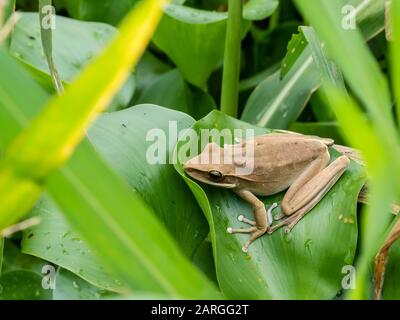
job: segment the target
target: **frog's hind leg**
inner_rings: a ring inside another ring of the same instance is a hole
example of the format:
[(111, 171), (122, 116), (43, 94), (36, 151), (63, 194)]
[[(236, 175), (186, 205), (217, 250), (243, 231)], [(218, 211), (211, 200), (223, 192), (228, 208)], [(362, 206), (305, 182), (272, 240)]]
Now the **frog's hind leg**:
[(287, 217), (277, 224), (268, 230), (269, 234), (283, 226), (286, 226), (285, 231), (286, 233), (290, 232), (297, 223), (320, 201), (344, 173), (349, 164), (349, 159), (345, 156), (341, 156), (324, 169), (320, 171), (315, 175), (310, 177), (311, 172), (307, 172), (289, 189), (284, 198), (281, 205), (283, 211)]
[(255, 221), (250, 220), (242, 216), (238, 217), (239, 221), (249, 224), (252, 227), (248, 228), (236, 229), (231, 227), (227, 228), (228, 233), (232, 234), (239, 233), (249, 233), (250, 237), (247, 241), (242, 248), (243, 252), (248, 252), (249, 247), (254, 241), (260, 237), (265, 234), (268, 228), (269, 224), (267, 217), (267, 213), (263, 202), (262, 202), (253, 194), (249, 191), (245, 190), (235, 190), (238, 196), (239, 196), (248, 203), (252, 206), (254, 215)]

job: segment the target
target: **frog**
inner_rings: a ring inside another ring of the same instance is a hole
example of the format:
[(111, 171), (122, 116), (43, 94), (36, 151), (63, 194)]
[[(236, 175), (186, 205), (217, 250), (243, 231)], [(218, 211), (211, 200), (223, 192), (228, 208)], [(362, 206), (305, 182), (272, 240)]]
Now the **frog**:
[[(257, 136), (251, 139), (232, 144), (227, 144), (221, 147), (213, 142), (208, 143), (201, 153), (183, 163), (184, 172), (192, 179), (210, 186), (229, 189), (251, 206), (253, 213), (253, 219), (249, 219), (243, 215), (238, 215), (238, 220), (249, 226), (242, 228), (227, 227), (227, 233), (232, 234), (249, 234), (248, 240), (242, 247), (242, 251), (247, 253), (251, 244), (265, 234), (271, 234), (284, 226), (284, 233), (289, 233), (305, 215), (311, 211), (324, 197), (337, 182), (345, 172), (350, 164), (350, 160), (346, 155), (342, 155), (332, 161), (329, 150), (334, 144), (334, 140), (330, 139), (293, 133), (282, 133), (278, 132)], [(245, 171), (239, 170), (245, 165), (242, 157), (239, 161), (228, 159), (228, 155), (242, 154), (247, 150), (252, 150), (248, 157), (253, 164), (252, 170)], [(275, 203), (267, 209), (259, 197), (271, 196), (286, 191), (280, 204)], [(282, 210), (279, 219), (274, 219), (272, 213), (278, 206)], [(216, 159), (220, 161), (204, 161), (204, 159)]]

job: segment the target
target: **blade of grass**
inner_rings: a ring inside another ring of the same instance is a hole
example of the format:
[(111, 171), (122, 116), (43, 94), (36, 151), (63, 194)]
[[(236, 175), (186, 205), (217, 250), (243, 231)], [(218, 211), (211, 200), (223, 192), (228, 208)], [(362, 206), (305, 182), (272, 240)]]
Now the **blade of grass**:
[(228, 15), (227, 30), (225, 44), (225, 52), (223, 74), (221, 105), (221, 111), (233, 117), (237, 117), (238, 109), (240, 63), (241, 51), (241, 28), (243, 5), (242, 0), (229, 0), (228, 5)]
[(391, 73), (393, 81), (393, 87), (395, 96), (397, 101), (396, 105), (397, 109), (396, 111), (397, 115), (397, 121), (400, 125), (400, 5), (399, 1), (392, 1), (391, 7), (391, 11), (392, 19), (391, 17), (392, 27), (392, 41), (390, 45), (391, 60), (391, 64), (392, 68)]
[[(135, 9), (130, 12), (120, 27), (120, 33), (105, 51), (89, 65), (73, 84), (67, 89), (63, 95), (52, 99), (41, 114), (21, 133), (9, 147), (0, 166), (0, 189), (4, 203), (0, 209), (0, 230), (15, 221), (30, 209), (42, 191), (43, 184), (49, 174), (63, 164), (72, 154), (76, 146), (82, 139), (88, 126), (111, 100), (128, 76), (132, 67), (137, 61), (145, 49), (162, 15), (161, 9), (166, 0), (147, 0), (141, 2)], [(98, 76), (101, 71), (102, 77)]]
[(39, 10), (41, 37), (43, 50), (47, 61), (51, 77), (56, 90), (60, 95), (64, 90), (63, 85), (57, 69), (53, 58), (52, 47), (52, 25), (46, 25), (44, 22), (51, 14), (50, 19), (55, 19), (55, 10), (52, 4), (52, 0), (39, 0)]

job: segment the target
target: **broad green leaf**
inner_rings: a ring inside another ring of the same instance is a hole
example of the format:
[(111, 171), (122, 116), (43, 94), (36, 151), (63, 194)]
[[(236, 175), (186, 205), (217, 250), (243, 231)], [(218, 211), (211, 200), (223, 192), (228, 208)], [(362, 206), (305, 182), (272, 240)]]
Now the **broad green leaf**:
[(22, 253), (35, 256), (51, 262), (64, 268), (76, 274), (87, 281), (101, 288), (117, 291), (122, 289), (121, 282), (104, 270), (104, 268), (97, 258), (78, 234), (71, 228), (54, 202), (47, 197), (43, 197), (35, 206), (30, 215), (40, 218), (41, 222), (40, 224), (25, 231), (21, 244)]
[[(145, 0), (131, 12), (120, 27), (120, 32), (103, 53), (95, 59), (63, 94), (50, 100), (43, 113), (21, 132), (9, 147), (0, 165), (0, 192), (6, 202), (0, 210), (0, 230), (13, 223), (31, 208), (40, 195), (43, 187), (43, 182), (51, 172), (57, 169), (66, 162), (84, 136), (86, 128), (108, 104), (127, 78), (133, 65), (139, 60), (162, 15), (161, 8), (166, 0)], [(103, 71), (103, 77), (98, 77), (99, 71)], [(43, 158), (44, 152), (48, 156)]]
[[(53, 32), (53, 45), (52, 54), (54, 58), (54, 63), (57, 68), (62, 81), (67, 85), (71, 83), (82, 71), (104, 48), (117, 33), (116, 29), (106, 24), (83, 22), (59, 16), (56, 16), (56, 28)], [(42, 85), (52, 93), (53, 87), (49, 73), (49, 68), (46, 59), (43, 55), (40, 33), (39, 16), (35, 13), (23, 13), (15, 28), (12, 39), (10, 50), (13, 55), (25, 64), (28, 69)], [(115, 109), (124, 107), (128, 104), (132, 96), (134, 89), (134, 78), (132, 74), (114, 100), (110, 108)]]
[(250, 0), (245, 3), (243, 10), (243, 15), (244, 19), (251, 20), (262, 20), (267, 18), (272, 15), (278, 6), (280, 1), (276, 0)]
[(165, 10), (164, 16), (153, 38), (154, 43), (171, 58), (183, 74), (186, 80), (195, 85), (204, 88), (208, 79), (212, 72), (222, 64), (224, 49), (224, 42), (226, 31), (226, 23), (227, 17), (226, 13), (215, 12), (196, 9), (178, 5), (171, 4)]
[[(198, 120), (213, 110), (216, 105), (212, 97), (198, 88), (193, 87), (193, 89), (187, 84), (178, 69), (174, 69), (158, 77), (158, 78), (152, 85), (148, 87), (136, 101), (137, 104), (154, 104), (183, 112), (192, 116)], [(174, 86), (170, 86), (173, 82)]]
[(136, 68), (136, 83), (135, 94), (132, 105), (136, 105), (138, 97), (140, 97), (146, 89), (152, 85), (157, 81), (159, 77), (168, 71), (170, 71), (172, 68), (148, 51), (146, 51), (139, 62)]
[(279, 71), (268, 77), (258, 85), (249, 98), (242, 115), (241, 120), (260, 126), (278, 129), (287, 129), (290, 124), (296, 120), (307, 103), (311, 95), (319, 87), (319, 76), (312, 59), (307, 50), (302, 53), (301, 58), (296, 61), (295, 65), (290, 71), (288, 75), (281, 80)]
[[(206, 11), (178, 5), (171, 4), (164, 9), (165, 14), (153, 38), (154, 43), (163, 51), (167, 54), (180, 70), (187, 81), (195, 85), (204, 89), (207, 81), (212, 72), (219, 67), (222, 63), (224, 55), (224, 47), (226, 30), (227, 14), (223, 12)], [(248, 22), (243, 24), (243, 37), (246, 34), (249, 24)]]
[(52, 299), (52, 292), (43, 288), (42, 283), (43, 276), (42, 269), (44, 266), (50, 264), (45, 261), (21, 253), (18, 247), (10, 240), (5, 240), (3, 273), (0, 277), (0, 300), (35, 300)]
[(30, 271), (20, 270), (5, 272), (0, 278), (0, 285), (2, 289), (0, 295), (0, 300), (50, 300), (52, 296), (50, 290), (45, 290), (41, 285), (42, 277), (39, 275)]
[(125, 15), (139, 0), (102, 0), (100, 4), (98, 0), (73, 0), (75, 1), (66, 0), (64, 2), (69, 14), (75, 19), (91, 21), (99, 21), (104, 22), (115, 25), (118, 24)]
[[(346, 173), (314, 209), (304, 217), (288, 236), (284, 234), (282, 229), (270, 236), (266, 235), (252, 244), (248, 256), (240, 250), (248, 235), (231, 235), (226, 232), (227, 226), (241, 226), (236, 217), (242, 214), (252, 218), (251, 208), (236, 196), (232, 191), (201, 185), (185, 176), (181, 164), (177, 165), (176, 169), (180, 173), (192, 190), (209, 222), (218, 281), (222, 292), (230, 299), (332, 299), (341, 288), (343, 266), (352, 264), (357, 244), (357, 223), (356, 206), (358, 193), (365, 181), (365, 175), (361, 167), (352, 162)], [(253, 127), (245, 123), (225, 116), (215, 111), (195, 124), (194, 130), (217, 128), (239, 129), (254, 128), (256, 135), (271, 132), (265, 129)], [(282, 199), (282, 194), (261, 198), (265, 204), (269, 205)], [(332, 150), (331, 155), (335, 159), (339, 154)], [(178, 144), (177, 150), (184, 145), (183, 141)]]
[(59, 268), (56, 275), (56, 287), (53, 293), (53, 300), (88, 300), (111, 299), (117, 297), (116, 295), (105, 290), (94, 286), (83, 280), (72, 273), (62, 268)]
[[(102, 157), (108, 162), (115, 171), (128, 182), (131, 187), (135, 189), (154, 211), (173, 236), (184, 253), (189, 257), (193, 256), (194, 251), (200, 244), (208, 233), (208, 228), (201, 211), (187, 187), (176, 172), (172, 164), (173, 159), (171, 155), (179, 134), (195, 123), (192, 118), (182, 113), (151, 105), (140, 105), (118, 112), (107, 114), (100, 118), (88, 133), (89, 140)], [(154, 147), (161, 147), (155, 151)]]
[(217, 280), (214, 260), (213, 253), (212, 244), (210, 239), (206, 238), (201, 244), (196, 251), (193, 257), (193, 263), (211, 280), (216, 284), (218, 284)]
[[(130, 9), (134, 6), (140, 1), (136, 0), (102, 0), (100, 4), (98, 0), (64, 0), (65, 5), (71, 17), (79, 20), (94, 21), (98, 21), (108, 23), (113, 25), (117, 25)], [(181, 4), (186, 0), (172, 0), (173, 3)]]

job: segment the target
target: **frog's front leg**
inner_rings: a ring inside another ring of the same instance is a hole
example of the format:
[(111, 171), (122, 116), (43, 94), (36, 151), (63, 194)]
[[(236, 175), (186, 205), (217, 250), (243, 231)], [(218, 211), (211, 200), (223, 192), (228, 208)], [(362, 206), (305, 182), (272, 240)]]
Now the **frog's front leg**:
[(227, 231), (232, 234), (237, 233), (249, 233), (251, 238), (247, 241), (242, 248), (243, 252), (248, 252), (249, 245), (260, 237), (265, 234), (269, 227), (269, 223), (267, 217), (267, 213), (263, 202), (258, 199), (254, 194), (249, 191), (245, 190), (234, 190), (236, 194), (252, 206), (254, 215), (255, 221), (252, 221), (242, 216), (242, 215), (238, 217), (239, 221), (244, 222), (252, 226), (249, 228), (236, 229), (228, 227)]
[(282, 211), (288, 217), (268, 230), (269, 235), (282, 226), (286, 226), (285, 231), (286, 233), (290, 232), (293, 227), (322, 199), (343, 174), (351, 161), (346, 156), (342, 156), (338, 158), (326, 167), (326, 165), (329, 161), (329, 154), (316, 159), (304, 173), (294, 182), (285, 195), (281, 204)]

